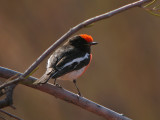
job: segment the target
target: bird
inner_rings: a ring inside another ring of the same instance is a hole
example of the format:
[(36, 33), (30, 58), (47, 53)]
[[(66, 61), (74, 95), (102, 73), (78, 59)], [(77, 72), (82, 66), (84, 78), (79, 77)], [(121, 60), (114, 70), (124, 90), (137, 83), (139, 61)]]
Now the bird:
[(36, 84), (44, 84), (48, 82), (51, 78), (54, 79), (54, 85), (58, 85), (56, 82), (57, 79), (64, 80), (69, 80), (73, 82), (78, 92), (78, 95), (81, 96), (81, 93), (77, 85), (77, 84), (76, 80), (86, 71), (92, 59), (91, 48), (92, 45), (95, 45), (99, 43), (95, 42), (94, 43), (92, 36), (91, 36), (87, 34), (81, 34), (70, 38), (69, 40), (56, 50), (53, 53), (48, 60), (47, 64), (46, 71), (42, 77), (33, 83)]

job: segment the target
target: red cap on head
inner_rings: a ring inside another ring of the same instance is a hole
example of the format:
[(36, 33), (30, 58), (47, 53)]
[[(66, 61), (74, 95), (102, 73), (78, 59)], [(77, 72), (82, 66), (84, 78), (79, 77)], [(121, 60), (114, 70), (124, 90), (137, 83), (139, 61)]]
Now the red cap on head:
[(85, 34), (80, 34), (80, 38), (81, 37), (84, 39), (88, 42), (93, 42), (93, 40), (92, 36)]

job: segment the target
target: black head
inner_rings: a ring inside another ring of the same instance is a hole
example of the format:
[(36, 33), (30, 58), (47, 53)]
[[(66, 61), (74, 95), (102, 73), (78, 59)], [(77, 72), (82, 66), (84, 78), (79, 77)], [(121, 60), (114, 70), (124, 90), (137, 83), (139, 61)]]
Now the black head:
[(97, 43), (98, 42), (93, 42), (93, 38), (89, 35), (85, 34), (80, 34), (82, 35), (78, 35), (73, 37), (69, 39), (68, 44), (69, 44), (83, 51), (90, 53), (90, 49), (91, 45), (96, 45)]
[(86, 47), (84, 46), (88, 47), (86, 46), (90, 47), (92, 45), (96, 45), (97, 43), (98, 42), (93, 42), (93, 38), (89, 35), (85, 34), (80, 34), (82, 35), (78, 35), (73, 37), (69, 39), (69, 44), (70, 44), (77, 47), (81, 46)]

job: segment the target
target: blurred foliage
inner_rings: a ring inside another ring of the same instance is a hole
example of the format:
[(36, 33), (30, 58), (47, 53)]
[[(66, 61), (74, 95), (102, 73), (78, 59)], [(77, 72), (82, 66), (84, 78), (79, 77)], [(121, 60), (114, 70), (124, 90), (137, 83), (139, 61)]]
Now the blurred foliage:
[(147, 8), (149, 7), (153, 5), (155, 5), (153, 4), (157, 1), (155, 0), (152, 1), (146, 5), (142, 7), (146, 10), (146, 11), (155, 16), (159, 16), (160, 18), (160, 4), (155, 6), (152, 8)]
[[(93, 56), (93, 60), (87, 72), (82, 77), (78, 79), (78, 84), (83, 96), (116, 111), (136, 120), (158, 120), (160, 117), (159, 110), (160, 112), (160, 95), (159, 91), (160, 77), (160, 46), (159, 33), (160, 29), (159, 18), (148, 14), (144, 9), (138, 8), (134, 8), (94, 24), (94, 26), (81, 30), (76, 34), (85, 33), (92, 35), (95, 41), (100, 43), (92, 48)], [(0, 66), (7, 67), (22, 72), (30, 66), (42, 53), (45, 50), (69, 29), (79, 23), (91, 17), (101, 14), (119, 7), (128, 3), (133, 2), (133, 0), (128, 0), (124, 1), (118, 0), (94, 0), (90, 1), (80, 0), (68, 0), (70, 1), (60, 0), (57, 1), (53, 0), (26, 0), (20, 1), (16, 0), (12, 1), (6, 0), (1, 0), (0, 5)], [(55, 98), (49, 95), (22, 85), (18, 85), (15, 90), (14, 95), (14, 105), (18, 109), (14, 110), (8, 108), (4, 109), (26, 120), (83, 120), (104, 120), (102, 118), (82, 109), (78, 107)], [(66, 81), (58, 81), (65, 88), (76, 93), (73, 83)], [(39, 77), (45, 72), (46, 61), (44, 61), (34, 75), (32, 76)], [(0, 116), (4, 116), (0, 112)]]

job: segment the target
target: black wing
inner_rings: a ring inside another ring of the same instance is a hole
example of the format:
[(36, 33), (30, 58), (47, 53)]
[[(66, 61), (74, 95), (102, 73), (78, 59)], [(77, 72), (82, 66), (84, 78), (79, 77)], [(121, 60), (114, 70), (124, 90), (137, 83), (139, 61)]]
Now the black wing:
[(50, 56), (49, 60), (48, 58), (47, 68), (52, 68), (56, 69), (56, 65), (65, 55), (67, 53), (73, 50), (73, 47), (71, 46), (63, 46), (59, 48)]
[(61, 57), (52, 59), (54, 60), (54, 64), (52, 64), (53, 69), (54, 67), (55, 72), (53, 74), (52, 72), (52, 76), (51, 74), (52, 78), (57, 78), (65, 74), (66, 74), (75, 70), (78, 70), (89, 64), (90, 58), (90, 54), (88, 53), (86, 53), (78, 49), (74, 48), (75, 49), (70, 49), (62, 55), (60, 55)]
[(33, 84), (43, 84), (47, 82), (50, 78), (57, 78), (63, 75), (73, 71), (76, 70), (80, 69), (89, 64), (90, 58), (90, 54), (88, 53), (86, 53), (78, 49), (74, 48), (71, 46), (63, 46), (55, 51), (48, 60), (47, 69), (45, 74), (38, 80)]

